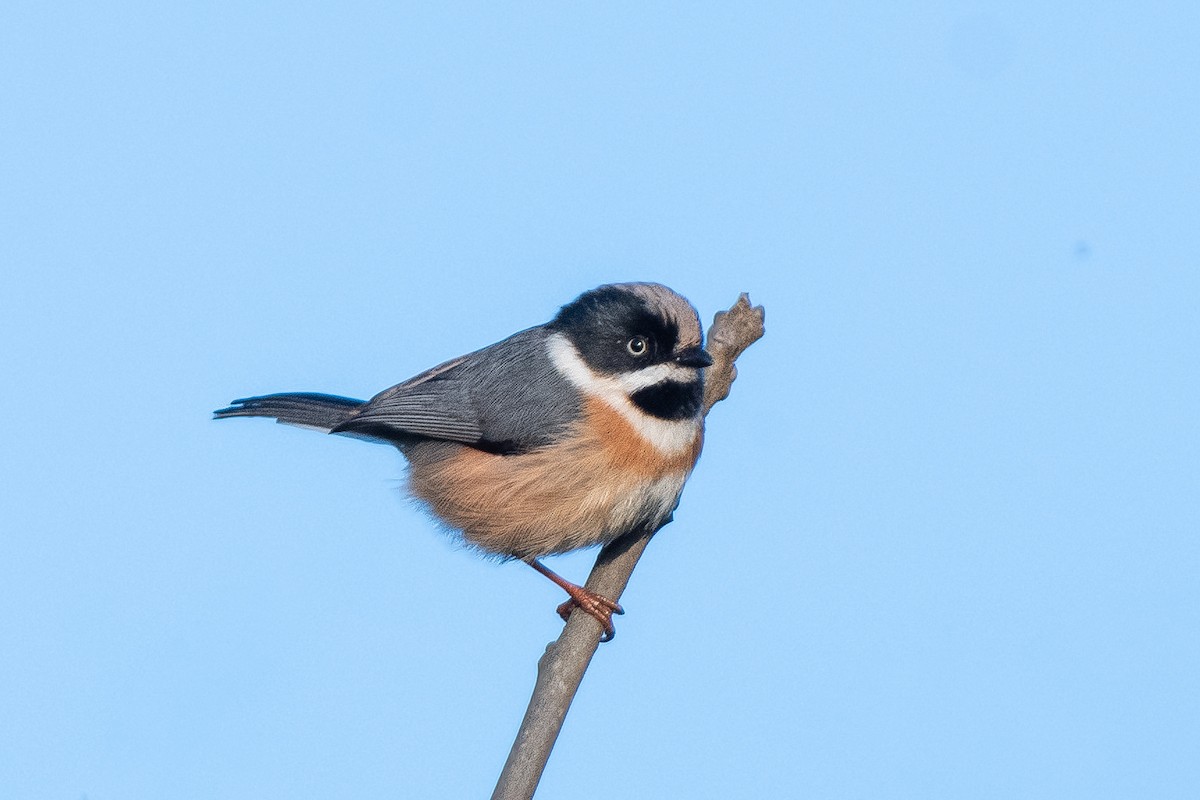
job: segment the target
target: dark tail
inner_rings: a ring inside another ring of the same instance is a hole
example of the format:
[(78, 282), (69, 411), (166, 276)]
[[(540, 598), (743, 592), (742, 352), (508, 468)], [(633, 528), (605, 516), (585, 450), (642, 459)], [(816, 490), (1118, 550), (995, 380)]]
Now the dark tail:
[(235, 400), (231, 406), (214, 412), (214, 419), (237, 417), (261, 417), (274, 418), (277, 422), (316, 429), (327, 432), (348, 419), (365, 402), (357, 399), (315, 393), (283, 393)]

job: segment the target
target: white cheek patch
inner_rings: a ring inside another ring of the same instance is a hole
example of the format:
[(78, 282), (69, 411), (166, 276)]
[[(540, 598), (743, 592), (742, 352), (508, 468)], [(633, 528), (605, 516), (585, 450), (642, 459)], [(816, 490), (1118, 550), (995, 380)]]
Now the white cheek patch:
[(607, 379), (615, 381), (627, 394), (632, 394), (640, 390), (669, 379), (684, 383), (690, 382), (696, 379), (696, 368), (673, 363), (660, 363), (632, 372), (613, 377)]
[(574, 346), (562, 334), (554, 334), (547, 339), (547, 352), (557, 370), (574, 386), (587, 394), (600, 399), (622, 415), (640, 436), (665, 455), (674, 455), (690, 447), (696, 435), (698, 423), (697, 419), (665, 420), (651, 416), (635, 406), (629, 398), (630, 394), (669, 378), (686, 381), (695, 378), (695, 370), (676, 364), (659, 364), (619, 376), (601, 376), (588, 367)]

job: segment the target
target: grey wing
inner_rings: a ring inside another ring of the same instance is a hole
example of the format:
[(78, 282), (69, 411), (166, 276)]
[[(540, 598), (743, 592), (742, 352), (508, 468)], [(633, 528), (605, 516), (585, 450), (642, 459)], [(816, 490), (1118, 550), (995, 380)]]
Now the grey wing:
[(435, 439), (462, 443), (495, 452), (523, 452), (552, 442), (556, 433), (580, 415), (580, 399), (576, 390), (556, 371), (547, 354), (545, 344), (547, 333), (540, 327), (526, 330), (495, 344), (432, 369), (377, 395), (331, 432), (363, 435), (400, 442), (415, 439)]

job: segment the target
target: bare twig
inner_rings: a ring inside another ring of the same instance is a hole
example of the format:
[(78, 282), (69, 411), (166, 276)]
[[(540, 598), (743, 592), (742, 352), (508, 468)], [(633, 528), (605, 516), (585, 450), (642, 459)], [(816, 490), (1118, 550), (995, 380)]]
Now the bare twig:
[[(492, 796), (492, 800), (528, 800), (533, 796), (570, 705), (597, 648), (602, 630), (598, 621), (588, 614), (572, 614), (559, 638), (548, 646), (538, 665), (538, 673), (533, 694), (510, 754)], [(736, 376), (735, 359), (751, 344), (763, 335), (764, 309), (750, 305), (748, 295), (743, 293), (730, 310), (717, 313), (708, 332), (706, 348), (715, 362), (707, 370), (703, 413), (708, 414), (714, 404), (728, 396), (731, 385)], [(656, 530), (633, 531), (603, 548), (587, 581), (585, 588), (615, 600), (620, 598), (638, 561)]]

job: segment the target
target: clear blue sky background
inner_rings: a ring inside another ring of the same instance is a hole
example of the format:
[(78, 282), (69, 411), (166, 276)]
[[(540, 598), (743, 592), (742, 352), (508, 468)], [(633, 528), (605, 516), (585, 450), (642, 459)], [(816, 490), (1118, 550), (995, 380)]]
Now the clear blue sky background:
[[(531, 689), (536, 658), (559, 630), (557, 589), (525, 567), (484, 562), (457, 548), (398, 494), (403, 461), (389, 449), (253, 421), (211, 422), (209, 411), (245, 394), (304, 389), (368, 396), (430, 365), (544, 320), (581, 290), (616, 280), (661, 280), (693, 299), (706, 319), (745, 290), (768, 308), (768, 336), (745, 355), (733, 396), (710, 416), (708, 445), (677, 514), (633, 576), (616, 640), (599, 650), (541, 786), (544, 798), (1015, 798), (1193, 797), (1200, 782), (1200, 322), (1200, 10), (1196, 4), (997, 3), (716, 5), (550, 4), (60, 4), (8, 2), (0, 14), (0, 407), (4, 421), (0, 506), (0, 798), (486, 797), (502, 764)], [(554, 561), (569, 577), (585, 576), (592, 552)]]

